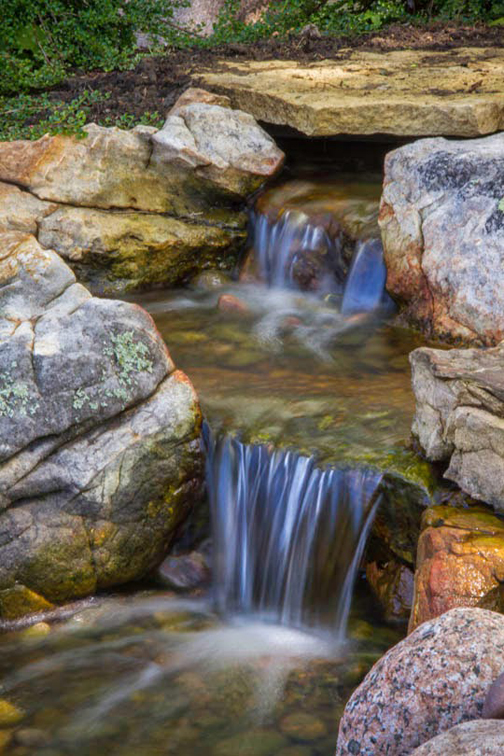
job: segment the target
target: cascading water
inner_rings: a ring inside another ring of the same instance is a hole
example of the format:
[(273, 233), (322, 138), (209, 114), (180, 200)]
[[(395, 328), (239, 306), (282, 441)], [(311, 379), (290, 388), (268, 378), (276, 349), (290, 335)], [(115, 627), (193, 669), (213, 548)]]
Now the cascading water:
[(345, 632), (354, 582), (377, 504), (380, 474), (364, 469), (317, 468), (313, 459), (288, 451), (278, 450), (271, 452), (265, 445), (247, 445), (231, 437), (216, 438), (206, 429), (207, 477), (213, 524), (214, 578), (217, 605), (224, 614), (247, 613), (292, 626), (331, 626), (342, 639)]
[(342, 294), (341, 313), (345, 315), (376, 311), (383, 307), (390, 306), (391, 301), (385, 291), (386, 272), (381, 241), (377, 237), (356, 242), (349, 271), (345, 273), (346, 266), (343, 255), (343, 238), (340, 227), (335, 221), (318, 224), (299, 210), (288, 210), (272, 220), (268, 215), (256, 211), (251, 214), (251, 240), (260, 275), (270, 288), (316, 288), (319, 293), (332, 292)]
[(318, 288), (330, 290), (340, 290), (344, 277), (344, 265), (342, 257), (341, 233), (331, 233), (324, 227), (311, 222), (303, 212), (295, 210), (287, 210), (273, 221), (266, 215), (256, 211), (251, 213), (250, 224), (252, 245), (256, 253), (258, 267), (262, 278), (269, 286), (281, 288), (299, 288), (299, 279), (310, 275), (309, 271), (300, 270), (307, 257), (306, 252), (315, 257), (324, 257), (324, 271), (323, 280), (318, 282)]
[(371, 312), (376, 311), (381, 307), (388, 307), (391, 301), (385, 290), (386, 274), (386, 269), (383, 257), (383, 247), (379, 239), (370, 239), (357, 244), (345, 285), (341, 307), (342, 314), (347, 315), (362, 312)]

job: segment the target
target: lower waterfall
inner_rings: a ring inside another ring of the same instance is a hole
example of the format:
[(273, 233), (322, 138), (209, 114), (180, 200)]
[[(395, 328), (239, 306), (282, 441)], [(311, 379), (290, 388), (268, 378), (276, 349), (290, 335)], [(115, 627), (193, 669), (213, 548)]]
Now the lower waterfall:
[(340, 638), (344, 636), (349, 613), (353, 586), (379, 499), (380, 473), (364, 468), (318, 468), (312, 458), (282, 450), (270, 451), (266, 445), (247, 445), (230, 436), (215, 438), (206, 427), (205, 440), (207, 448), (207, 478), (213, 524), (214, 586), (217, 607), (224, 614), (249, 614), (294, 627), (331, 627)]

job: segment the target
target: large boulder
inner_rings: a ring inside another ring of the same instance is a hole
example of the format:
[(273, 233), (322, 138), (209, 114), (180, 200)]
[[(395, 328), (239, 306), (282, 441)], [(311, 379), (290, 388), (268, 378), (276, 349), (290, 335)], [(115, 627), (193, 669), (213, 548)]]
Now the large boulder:
[(385, 175), (380, 214), (380, 222), (388, 272), (387, 288), (402, 306), (404, 319), (420, 327), (427, 334), (443, 338), (494, 346), (504, 338), (504, 286), (501, 272), (504, 268), (504, 132), (489, 137), (467, 141), (450, 141), (441, 138), (421, 140), (407, 145), (388, 154), (385, 163)]
[(284, 156), (273, 141), (251, 116), (227, 107), (225, 100), (200, 90), (190, 90), (183, 95), (170, 112), (162, 129), (140, 126), (128, 131), (91, 124), (85, 127), (83, 138), (65, 135), (45, 136), (36, 141), (0, 142), (0, 227), (34, 233), (42, 245), (54, 249), (64, 256), (82, 281), (95, 293), (113, 293), (159, 285), (179, 285), (206, 268), (233, 267), (246, 238), (246, 215), (240, 210), (246, 199), (281, 168)]
[(0, 142), (0, 180), (28, 190), (39, 199), (85, 207), (134, 209), (186, 216), (203, 211), (217, 201), (241, 202), (280, 168), (284, 155), (251, 116), (222, 106), (200, 102), (193, 102), (171, 111), (162, 129), (138, 126), (129, 131), (92, 124), (84, 126), (84, 138), (63, 135), (45, 136), (36, 141)]
[(504, 616), (483, 609), (471, 608), (456, 608), (431, 621), (424, 623), (405, 639), (388, 651), (375, 665), (349, 700), (340, 723), (336, 756), (406, 756), (422, 743), (460, 723), (480, 716), (487, 691), (504, 666)]
[(434, 461), (451, 460), (445, 476), (458, 484), (464, 492), (504, 512), (504, 346), (490, 349), (470, 349), (446, 351), (426, 348), (417, 349), (411, 353), (412, 382), (416, 400), (416, 411), (412, 429), (428, 459)]
[(157, 285), (174, 286), (182, 284), (208, 268), (232, 268), (246, 237), (245, 218), (241, 213), (222, 212), (214, 224), (204, 225), (157, 214), (133, 212), (114, 212), (84, 208), (61, 207), (42, 219), (38, 225), (38, 239), (41, 245), (54, 250), (66, 260), (82, 283), (98, 294), (119, 293)]
[(202, 462), (199, 438), (201, 417), (196, 395), (187, 377), (176, 369), (149, 315), (133, 304), (95, 298), (75, 280), (74, 274), (53, 251), (43, 249), (32, 235), (5, 231), (0, 234), (0, 569), (0, 616), (8, 617), (140, 577), (163, 558), (177, 527), (201, 494)]
[(504, 580), (504, 521), (489, 511), (481, 508), (462, 509), (446, 506), (434, 506), (425, 511), (423, 518), (423, 528), (418, 545), (414, 597), (409, 629), (413, 630), (424, 621), (429, 620), (455, 607), (483, 605), (498, 610), (504, 608), (500, 587)]
[(412, 756), (463, 756), (501, 756), (504, 752), (504, 722), (497, 720), (474, 720), (469, 722), (465, 722), (441, 734), (425, 743), (413, 751)]

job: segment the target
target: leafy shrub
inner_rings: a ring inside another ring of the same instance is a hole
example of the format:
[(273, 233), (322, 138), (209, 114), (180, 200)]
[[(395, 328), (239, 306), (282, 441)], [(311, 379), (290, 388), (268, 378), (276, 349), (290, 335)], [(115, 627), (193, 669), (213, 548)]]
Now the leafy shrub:
[(281, 36), (297, 33), (308, 24), (315, 24), (321, 32), (344, 34), (364, 33), (377, 30), (390, 23), (415, 20), (424, 21), (430, 18), (456, 19), (463, 21), (492, 20), (504, 15), (504, 0), (283, 0), (273, 0), (269, 9), (258, 22), (248, 25), (240, 21), (239, 0), (226, 0), (213, 35), (208, 44), (230, 41), (244, 42), (267, 38), (274, 34)]
[(8, 93), (53, 85), (62, 79), (69, 68), (81, 68), (87, 70), (98, 68), (108, 70), (128, 64), (135, 50), (137, 32), (147, 33), (155, 39), (161, 28), (174, 42), (185, 35), (170, 24), (175, 7), (186, 4), (187, 0), (0, 0), (0, 93)]

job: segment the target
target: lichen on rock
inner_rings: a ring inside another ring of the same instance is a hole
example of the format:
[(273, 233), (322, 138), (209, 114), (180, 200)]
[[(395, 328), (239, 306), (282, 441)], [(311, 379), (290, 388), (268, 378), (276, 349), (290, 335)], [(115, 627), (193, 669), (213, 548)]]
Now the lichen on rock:
[(201, 416), (196, 395), (186, 376), (176, 369), (149, 315), (139, 307), (124, 302), (95, 299), (75, 280), (75, 276), (54, 252), (42, 249), (33, 237), (17, 232), (0, 232), (2, 255), (0, 261), (0, 359), (4, 369), (0, 381), (0, 616), (7, 618), (143, 576), (164, 556), (176, 528), (201, 495), (202, 461), (199, 440)]

